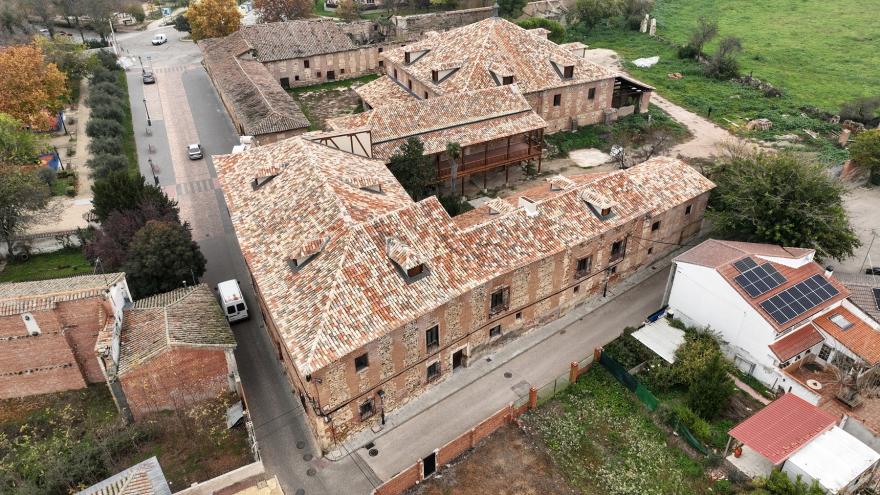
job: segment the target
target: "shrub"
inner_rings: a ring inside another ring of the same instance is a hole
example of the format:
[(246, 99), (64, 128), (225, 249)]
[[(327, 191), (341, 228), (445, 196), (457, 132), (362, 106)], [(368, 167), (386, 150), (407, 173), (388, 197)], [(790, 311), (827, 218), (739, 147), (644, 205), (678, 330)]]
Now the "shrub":
[(688, 385), (688, 404), (693, 411), (703, 418), (711, 419), (717, 417), (727, 405), (735, 391), (733, 382), (729, 376), (730, 366), (719, 351), (713, 354)]
[(446, 211), (451, 216), (455, 216), (464, 213), (473, 209), (473, 207), (459, 196), (447, 195), (439, 195), (438, 199)]
[(560, 43), (564, 41), (566, 30), (559, 22), (553, 20), (542, 18), (528, 18), (516, 22), (517, 26), (527, 29), (543, 28), (549, 30), (548, 39), (556, 43)]
[(37, 174), (40, 179), (50, 187), (56, 182), (58, 173), (53, 169), (48, 167), (45, 167), (38, 170)]
[(880, 110), (880, 96), (875, 96), (871, 97), (863, 97), (844, 103), (841, 107), (839, 116), (843, 119), (857, 121), (869, 125), (873, 124), (878, 117), (878, 110)]
[(102, 66), (99, 66), (92, 74), (90, 80), (91, 84), (96, 84), (102, 82), (117, 83), (117, 77), (115, 72), (108, 70)]
[(174, 20), (173, 26), (177, 31), (186, 32), (190, 32), (191, 30), (189, 22), (185, 15), (178, 15)]
[(121, 106), (117, 105), (112, 105), (103, 104), (92, 107), (91, 118), (96, 119), (101, 119), (112, 120), (123, 124), (127, 117)]
[(119, 122), (107, 119), (96, 119), (90, 119), (86, 127), (86, 133), (90, 138), (105, 137), (118, 137), (123, 136), (123, 127)]
[(682, 59), (692, 59), (697, 58), (700, 54), (700, 52), (690, 44), (687, 44), (679, 47), (677, 52), (677, 56)]
[(92, 169), (95, 177), (98, 178), (105, 178), (113, 172), (124, 171), (129, 165), (127, 158), (121, 155), (107, 154), (98, 154), (89, 159), (85, 165)]
[(101, 50), (95, 55), (101, 67), (107, 71), (117, 71), (122, 69), (118, 64), (116, 55), (111, 52), (107, 50)]
[(641, 23), (647, 13), (648, 14), (652, 11), (654, 4), (654, 0), (623, 0), (621, 10), (627, 25), (631, 29), (636, 30), (640, 29)]
[(87, 105), (92, 108), (103, 106), (118, 107), (123, 105), (123, 99), (119, 97), (108, 94), (106, 94), (95, 92), (90, 92), (89, 96), (86, 99)]
[(200, 277), (204, 274), (206, 261), (187, 226), (174, 222), (151, 220), (134, 235), (129, 245), (128, 258), (123, 268), (133, 295), (139, 298), (148, 297), (155, 294), (172, 290), (180, 287), (183, 280), (194, 284), (198, 281), (191, 279)]
[(76, 187), (74, 186), (67, 186), (65, 190), (65, 195), (69, 197), (73, 197), (76, 196)]
[(85, 39), (85, 44), (87, 48), (92, 49), (100, 48), (104, 48), (110, 46), (108, 41), (96, 38)]
[(114, 96), (118, 98), (123, 98), (126, 96), (125, 92), (118, 84), (114, 82), (105, 81), (101, 81), (94, 84), (89, 88), (90, 93), (99, 93), (108, 94)]
[(123, 150), (122, 142), (120, 138), (116, 137), (103, 136), (91, 140), (89, 144), (89, 149), (92, 154), (99, 154), (103, 153), (110, 154), (122, 154)]
[(739, 65), (736, 57), (742, 50), (742, 45), (739, 39), (733, 36), (722, 39), (716, 52), (709, 60), (704, 69), (705, 74), (709, 77), (722, 80), (738, 77), (739, 73)]

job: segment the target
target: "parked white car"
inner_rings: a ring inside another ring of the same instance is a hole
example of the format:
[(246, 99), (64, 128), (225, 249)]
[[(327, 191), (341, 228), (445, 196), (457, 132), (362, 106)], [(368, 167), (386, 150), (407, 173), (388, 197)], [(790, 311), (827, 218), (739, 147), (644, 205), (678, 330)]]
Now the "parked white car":
[(167, 36), (164, 34), (156, 34), (152, 39), (151, 41), (152, 45), (157, 46), (163, 44), (167, 42)]

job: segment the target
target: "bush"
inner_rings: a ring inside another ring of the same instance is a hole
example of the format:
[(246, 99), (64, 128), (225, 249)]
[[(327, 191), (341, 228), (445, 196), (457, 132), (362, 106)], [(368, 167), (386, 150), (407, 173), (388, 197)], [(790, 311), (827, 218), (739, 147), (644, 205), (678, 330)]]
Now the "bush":
[(123, 148), (121, 139), (117, 137), (102, 136), (91, 140), (89, 144), (89, 149), (92, 154), (123, 154)]
[(38, 170), (37, 174), (41, 181), (51, 188), (57, 179), (57, 173), (53, 168), (45, 167)]
[(125, 91), (115, 82), (101, 81), (93, 85), (89, 89), (91, 94), (97, 93), (101, 93), (110, 95), (118, 98), (122, 98), (126, 97)]
[(446, 195), (440, 195), (438, 199), (448, 214), (453, 217), (471, 210), (474, 208), (469, 203), (458, 196)]
[(173, 26), (177, 31), (186, 32), (190, 32), (191, 28), (188, 20), (185, 15), (178, 15), (174, 20)]
[(104, 48), (109, 46), (109, 41), (96, 38), (85, 39), (85, 44), (88, 49)]
[(683, 59), (692, 59), (697, 58), (701, 53), (689, 43), (678, 48), (677, 54), (678, 58)]
[(92, 169), (95, 177), (99, 179), (108, 177), (112, 172), (123, 171), (128, 168), (128, 162), (127, 158), (121, 155), (107, 154), (99, 154), (94, 156), (86, 162), (86, 166)]
[(873, 125), (878, 118), (878, 110), (880, 110), (880, 96), (875, 96), (871, 97), (863, 97), (844, 103), (840, 110), (840, 119), (857, 121), (869, 125)]
[(97, 119), (91, 118), (86, 127), (86, 133), (90, 138), (107, 137), (122, 137), (124, 131), (122, 125), (117, 121), (105, 119)]
[(91, 113), (91, 119), (101, 119), (112, 120), (124, 124), (127, 118), (127, 116), (121, 106), (116, 105), (112, 106), (103, 103), (93, 107)]
[(65, 190), (65, 195), (69, 197), (75, 197), (76, 195), (76, 187), (74, 186), (67, 186)]
[(103, 106), (116, 107), (123, 105), (123, 99), (119, 97), (108, 94), (105, 94), (91, 91), (86, 100), (87, 105), (92, 108)]
[(109, 51), (105, 50), (102, 50), (97, 53), (96, 57), (101, 67), (107, 71), (117, 71), (122, 69), (118, 64), (116, 55)]
[(92, 74), (90, 81), (91, 84), (96, 84), (102, 82), (117, 83), (117, 77), (115, 72), (108, 70), (102, 66), (96, 69)]
[(542, 18), (529, 18), (515, 22), (518, 26), (527, 29), (543, 28), (549, 30), (548, 39), (556, 43), (560, 43), (564, 41), (566, 32), (564, 27), (558, 22), (553, 20)]

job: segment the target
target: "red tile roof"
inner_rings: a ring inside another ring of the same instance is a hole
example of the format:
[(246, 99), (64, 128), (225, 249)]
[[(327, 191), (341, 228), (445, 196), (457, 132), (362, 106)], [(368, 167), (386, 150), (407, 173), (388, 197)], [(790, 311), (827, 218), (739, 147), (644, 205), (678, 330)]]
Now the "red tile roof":
[(775, 342), (769, 346), (778, 359), (783, 362), (816, 345), (824, 340), (823, 336), (811, 325), (807, 325)]
[[(822, 330), (849, 349), (872, 366), (880, 362), (880, 331), (874, 329), (868, 323), (845, 307), (841, 306), (817, 318), (813, 322)], [(847, 329), (843, 329), (830, 319), (836, 315), (840, 315), (853, 325)]]
[(835, 417), (789, 392), (732, 429), (729, 434), (733, 437), (770, 460), (774, 465), (778, 465), (817, 436), (832, 427), (837, 422)]

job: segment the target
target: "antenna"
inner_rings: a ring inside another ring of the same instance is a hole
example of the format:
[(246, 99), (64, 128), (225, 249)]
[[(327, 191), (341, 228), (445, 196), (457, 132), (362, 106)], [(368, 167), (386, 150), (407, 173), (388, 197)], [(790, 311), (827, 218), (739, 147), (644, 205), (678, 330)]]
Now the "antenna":
[(100, 257), (96, 257), (93, 275), (97, 274), (99, 267), (100, 267), (101, 274), (102, 274), (105, 285), (108, 284), (108, 280), (107, 280), (103, 265), (101, 262)]

